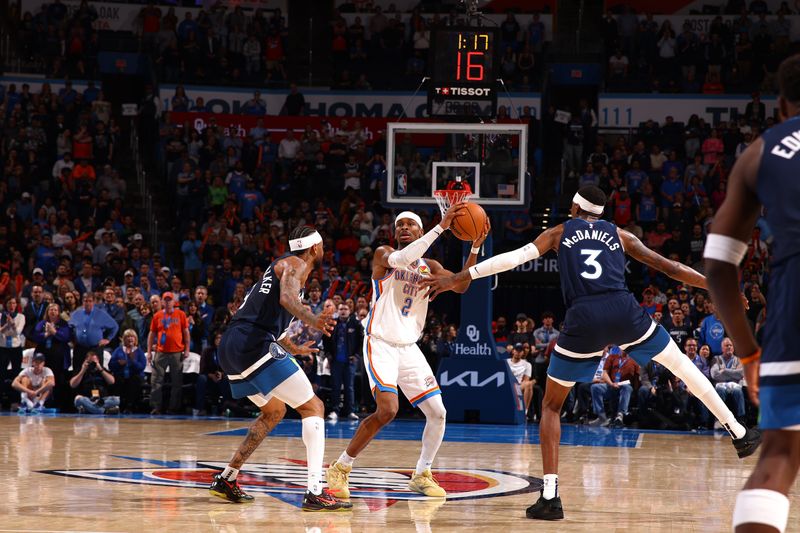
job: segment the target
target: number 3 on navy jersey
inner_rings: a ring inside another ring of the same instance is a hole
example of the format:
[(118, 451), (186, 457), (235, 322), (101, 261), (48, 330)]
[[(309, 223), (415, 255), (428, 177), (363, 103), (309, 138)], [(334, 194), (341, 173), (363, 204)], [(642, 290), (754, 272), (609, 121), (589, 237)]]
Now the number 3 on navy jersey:
[(413, 303), (413, 298), (409, 297), (404, 300), (404, 305), (401, 310), (401, 315), (404, 316), (408, 316), (408, 313)]
[(591, 268), (591, 271), (584, 271), (580, 273), (581, 277), (592, 280), (600, 278), (602, 274), (602, 265), (596, 261), (602, 250), (584, 249), (580, 250), (580, 254), (588, 256), (583, 263)]

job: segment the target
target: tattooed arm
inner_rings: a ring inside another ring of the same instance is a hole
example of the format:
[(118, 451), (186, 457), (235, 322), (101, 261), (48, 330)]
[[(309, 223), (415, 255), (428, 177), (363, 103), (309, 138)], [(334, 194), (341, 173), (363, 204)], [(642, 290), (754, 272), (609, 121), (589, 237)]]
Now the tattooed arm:
[(289, 256), (278, 263), (275, 268), (276, 275), (280, 278), (280, 304), (295, 317), (306, 324), (321, 331), (326, 335), (330, 335), (335, 322), (330, 314), (324, 312), (319, 315), (315, 315), (302, 304), (299, 295), (309, 273), (309, 265), (297, 256)]

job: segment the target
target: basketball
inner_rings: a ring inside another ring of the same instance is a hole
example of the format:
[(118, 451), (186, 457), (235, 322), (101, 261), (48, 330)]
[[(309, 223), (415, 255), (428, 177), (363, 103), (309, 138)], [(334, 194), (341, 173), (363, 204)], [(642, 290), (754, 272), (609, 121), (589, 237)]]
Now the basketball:
[(480, 205), (473, 203), (467, 203), (461, 214), (454, 219), (450, 227), (453, 234), (459, 239), (465, 241), (475, 241), (481, 234), (485, 225), (487, 216), (484, 210)]

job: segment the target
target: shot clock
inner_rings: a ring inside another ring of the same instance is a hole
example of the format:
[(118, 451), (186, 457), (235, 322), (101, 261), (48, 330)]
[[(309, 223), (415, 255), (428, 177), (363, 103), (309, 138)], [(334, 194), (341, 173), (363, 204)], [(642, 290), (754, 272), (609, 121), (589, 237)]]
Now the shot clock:
[(464, 28), (450, 27), (435, 30), (433, 34), (431, 57), (431, 78), (428, 91), (428, 112), (430, 116), (469, 116), (492, 117), (496, 115), (497, 100), (496, 87), (496, 70), (497, 60), (496, 51), (497, 33), (493, 28), (474, 27)]

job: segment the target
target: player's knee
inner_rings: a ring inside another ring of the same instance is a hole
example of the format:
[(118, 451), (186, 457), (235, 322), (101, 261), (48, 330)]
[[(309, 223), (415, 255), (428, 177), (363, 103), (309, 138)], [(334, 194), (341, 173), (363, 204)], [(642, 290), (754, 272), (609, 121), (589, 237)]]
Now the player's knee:
[(393, 404), (379, 405), (375, 413), (376, 420), (382, 425), (385, 425), (391, 422), (395, 417), (397, 413), (398, 409), (397, 402)]

